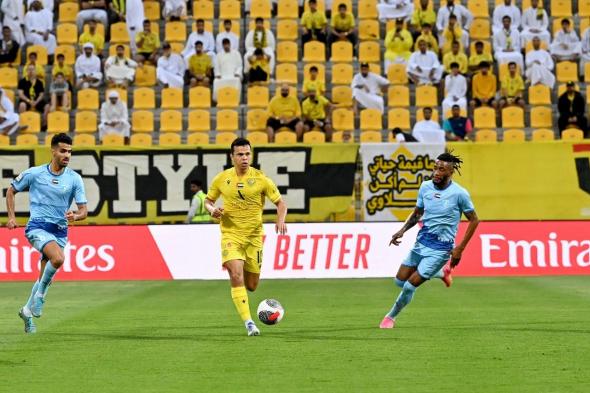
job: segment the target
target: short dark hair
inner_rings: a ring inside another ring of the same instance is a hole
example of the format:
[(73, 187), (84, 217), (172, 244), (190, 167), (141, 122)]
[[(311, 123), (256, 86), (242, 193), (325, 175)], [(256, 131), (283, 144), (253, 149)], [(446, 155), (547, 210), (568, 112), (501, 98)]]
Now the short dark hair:
[(401, 128), (397, 127), (396, 127), (392, 129), (392, 134), (395, 135), (396, 135), (403, 132)]
[(518, 65), (514, 62), (512, 61), (508, 63), (508, 65), (509, 67), (513, 65), (516, 67)]
[(250, 142), (246, 139), (244, 138), (238, 137), (231, 143), (230, 150), (231, 154), (233, 154), (234, 150), (234, 147), (245, 146), (251, 146)]
[(222, 43), (223, 45), (228, 44), (230, 44), (230, 40), (227, 38), (223, 38)]
[(511, 22), (512, 18), (510, 16), (506, 15), (505, 14), (502, 18), (502, 22), (503, 21), (506, 19), (510, 20)]
[(482, 46), (483, 48), (484, 44), (482, 41), (476, 41), (475, 44), (476, 48), (478, 46)]
[(256, 17), (255, 19), (255, 23), (262, 22), (264, 22), (264, 19), (261, 17)]
[(432, 107), (427, 106), (423, 108), (423, 112), (427, 111), (427, 110), (431, 112), (433, 112), (433, 111)]
[(117, 50), (120, 48), (124, 50), (125, 49), (124, 45), (120, 44), (119, 43), (116, 47), (116, 51)]
[(190, 184), (193, 185), (194, 185), (200, 188), (203, 188), (203, 184), (201, 180), (199, 179), (191, 179)]
[(561, 24), (568, 23), (566, 24), (570, 24), (570, 20), (566, 18), (564, 18), (561, 20)]
[(65, 59), (65, 55), (62, 53), (58, 53), (56, 57), (59, 59), (60, 57)]
[(3, 30), (11, 30), (10, 27), (5, 25), (4, 27), (3, 25)]
[(224, 25), (227, 24), (232, 24), (232, 20), (228, 19), (225, 19), (223, 23)]
[(347, 9), (347, 5), (343, 3), (340, 3), (338, 7), (339, 11), (341, 9), (345, 9), (345, 10)]
[(453, 150), (447, 149), (446, 151), (438, 156), (437, 159), (444, 162), (452, 163), (453, 165), (453, 169), (457, 170), (457, 171), (460, 175), (460, 168), (463, 161), (458, 155), (453, 155)]
[(200, 18), (196, 20), (197, 25), (199, 23), (203, 23), (204, 25), (204, 19)]
[(310, 72), (314, 71), (318, 72), (318, 67), (316, 66), (311, 66), (309, 70)]
[(489, 62), (485, 61), (483, 61), (479, 63), (479, 68), (489, 68), (490, 66)]
[(264, 51), (260, 48), (256, 48), (254, 52), (254, 54), (255, 56), (264, 55)]
[(309, 0), (308, 3), (309, 4), (317, 4), (317, 0)]
[(72, 145), (72, 138), (66, 134), (64, 133), (59, 133), (55, 135), (54, 135), (51, 140), (51, 148), (56, 147), (61, 143)]
[(460, 106), (455, 104), (453, 104), (451, 109), (460, 109)]
[(37, 53), (35, 52), (30, 52), (28, 56), (29, 57), (33, 56), (37, 57)]
[(458, 63), (457, 62), (453, 62), (450, 64), (450, 68), (452, 69), (454, 68), (458, 68), (460, 67)]
[(149, 19), (144, 19), (143, 24), (150, 24), (151, 27), (151, 23)]
[(200, 41), (196, 41), (194, 44), (194, 46), (200, 45), (203, 46), (203, 43)]

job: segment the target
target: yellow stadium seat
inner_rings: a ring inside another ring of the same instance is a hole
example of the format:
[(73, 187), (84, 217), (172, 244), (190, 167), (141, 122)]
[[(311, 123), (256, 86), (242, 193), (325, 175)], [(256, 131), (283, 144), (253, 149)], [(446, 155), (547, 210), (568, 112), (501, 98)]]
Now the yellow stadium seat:
[(282, 0), (278, 2), (277, 18), (282, 19), (299, 19), (299, 5), (297, 0)]
[(269, 88), (262, 86), (254, 86), (248, 88), (247, 93), (247, 103), (249, 108), (254, 108), (259, 107), (264, 108), (268, 106), (269, 102)]
[(339, 107), (343, 107), (350, 108), (353, 106), (352, 89), (348, 86), (336, 86), (332, 88), (332, 102), (334, 106)]
[(375, 20), (369, 20), (365, 19), (360, 21), (358, 26), (359, 34), (359, 40), (380, 40), (380, 26), (379, 21)]
[(9, 89), (18, 87), (18, 72), (16, 68), (2, 67), (0, 70), (0, 85), (5, 89)]
[(378, 143), (382, 142), (382, 136), (380, 131), (377, 131), (373, 130), (371, 131), (365, 131), (361, 132), (360, 137), (360, 142), (365, 143)]
[(308, 131), (310, 132), (306, 132), (303, 136), (303, 143), (324, 143), (326, 140), (325, 134), (323, 132), (319, 131)]
[(524, 130), (520, 129), (509, 129), (503, 132), (503, 141), (507, 143), (524, 142), (525, 142), (526, 139)]
[[(172, 22), (166, 22), (165, 27), (165, 40), (171, 42), (180, 42), (185, 43), (187, 36), (187, 28), (185, 22), (177, 21)], [(209, 2), (208, 0), (204, 0), (204, 2)]]
[[(248, 30), (248, 31), (253, 30), (255, 27), (255, 18), (252, 18), (251, 16)], [(271, 28), (270, 20), (264, 20), (263, 23), (264, 28), (268, 30), (272, 29)]]
[(572, 8), (572, 0), (551, 0), (551, 15), (553, 18), (570, 17), (573, 15)]
[[(213, 33), (213, 24), (211, 20), (205, 20), (204, 23), (204, 30), (208, 32)], [(192, 32), (198, 31), (197, 30), (196, 25), (196, 21), (195, 20), (192, 24)], [(232, 32), (235, 32), (233, 26), (232, 28)], [(220, 27), (222, 27), (221, 24)]]
[(507, 107), (502, 110), (502, 128), (525, 128), (524, 121), (524, 110), (519, 107)]
[(36, 135), (28, 134), (20, 134), (22, 135), (17, 135), (16, 140), (16, 145), (19, 146), (33, 146), (38, 145), (38, 140)]
[(271, 19), (271, 2), (268, 0), (252, 0), (251, 3), (250, 14), (250, 18), (255, 18), (260, 17), (264, 19)]
[(268, 111), (261, 109), (252, 109), (247, 111), (247, 131), (261, 131), (266, 129), (266, 124), (268, 117)]
[(124, 49), (124, 55), (125, 57), (129, 57), (131, 56), (131, 52), (130, 47), (128, 44), (120, 44), (122, 43), (115, 45), (114, 44), (109, 46), (109, 56), (115, 56), (116, 54), (116, 47), (119, 45), (123, 45)]
[(56, 134), (52, 133), (46, 133), (44, 143), (45, 146), (51, 146), (51, 141), (53, 137)]
[(56, 36), (58, 44), (68, 44), (73, 45), (77, 44), (78, 40), (78, 31), (77, 26), (73, 23), (59, 23), (56, 28)]
[(133, 93), (134, 109), (155, 109), (155, 93), (154, 89), (150, 88), (136, 88)]
[(291, 62), (293, 63), (298, 61), (298, 46), (296, 42), (292, 41), (282, 41), (277, 43), (277, 60), (279, 63), (284, 62)]
[[(432, 108), (432, 114), (431, 119), (436, 122), (439, 122), (439, 112), (437, 108)], [(422, 109), (420, 109), (416, 111), (416, 121), (420, 121), (424, 120), (424, 114)]]
[(96, 140), (94, 135), (86, 134), (78, 134), (80, 135), (75, 135), (73, 139), (73, 143), (76, 147), (80, 147), (95, 146), (96, 144)]
[(470, 39), (475, 40), (488, 40), (490, 37), (490, 20), (485, 18), (478, 18), (473, 21), (469, 31), (469, 35)]
[(532, 86), (528, 88), (529, 104), (532, 105), (551, 105), (551, 91), (549, 87), (544, 85), (539, 84), (539, 85)]
[(489, 107), (479, 107), (474, 110), (474, 128), (478, 129), (485, 128), (491, 128), (493, 129), (497, 127), (496, 120), (496, 111)]
[(10, 138), (6, 135), (0, 135), (0, 146), (9, 146), (10, 144)]
[(27, 126), (27, 129), (23, 132), (28, 133), (37, 133), (41, 131), (41, 117), (39, 113), (32, 111), (27, 111), (20, 114), (20, 119), (19, 124), (22, 126)]
[[(525, 48), (525, 52), (527, 53), (531, 50), (533, 49), (533, 45), (532, 41), (528, 41), (526, 44)], [(548, 50), (549, 45), (548, 44), (546, 41), (541, 41), (540, 44), (540, 48), (546, 50)], [(486, 40), (485, 42), (487, 42)], [(491, 53), (490, 51), (489, 53)], [(485, 49), (484, 50), (485, 52)]]
[(325, 51), (325, 47), (324, 43), (317, 41), (310, 41), (304, 44), (304, 53), (303, 60), (306, 62), (325, 62), (326, 60)]
[(239, 105), (239, 94), (238, 90), (232, 87), (225, 87), (217, 90), (217, 108), (237, 108)]
[(354, 142), (354, 139), (350, 131), (335, 131), (332, 135), (332, 142), (337, 143), (345, 143)]
[(171, 48), (172, 53), (181, 54), (184, 48), (184, 43), (180, 42), (170, 42)]
[(344, 131), (355, 130), (354, 121), (354, 113), (351, 109), (339, 108), (332, 111), (332, 123), (335, 130)]
[(279, 131), (275, 136), (275, 143), (280, 144), (293, 144), (297, 143), (297, 137), (295, 132), (289, 131)]
[(183, 102), (183, 92), (182, 88), (165, 88), (161, 90), (161, 108), (166, 109), (181, 109), (184, 107)]
[(332, 44), (331, 49), (331, 56), (330, 61), (335, 62), (341, 62), (348, 63), (352, 61), (353, 53), (353, 48), (352, 44), (348, 41), (337, 41)]
[(310, 69), (313, 65), (314, 66), (318, 69), (318, 72), (317, 79), (325, 82), (326, 78), (325, 77), (325, 65), (322, 63), (305, 63), (304, 68), (304, 75), (305, 75), (304, 79), (307, 79), (307, 76), (310, 75)]
[(475, 18), (489, 18), (488, 4), (487, 0), (468, 0), (467, 5), (468, 10), (472, 13)]
[(584, 81), (586, 82), (590, 82), (590, 63), (586, 63), (584, 69)]
[(229, 131), (233, 132), (237, 131), (239, 127), (238, 122), (238, 112), (234, 110), (228, 109), (223, 110), (218, 110), (216, 116), (216, 124), (217, 122), (216, 131)]
[(553, 124), (552, 118), (554, 113), (550, 107), (532, 107), (530, 112), (531, 124), (530, 124), (532, 128), (552, 128)]
[(144, 1), (143, 4), (144, 11), (144, 15), (145, 19), (147, 19), (151, 21), (156, 21), (160, 19), (161, 18), (160, 9), (160, 3), (157, 1)]
[(177, 110), (165, 110), (160, 113), (160, 132), (179, 132), (183, 130), (182, 123), (182, 112)]
[(118, 88), (114, 87), (116, 88), (108, 88), (105, 93), (105, 97), (108, 97), (108, 94), (112, 91), (116, 91), (119, 95), (119, 100), (125, 104), (129, 103), (128, 102), (128, 93), (126, 89)]
[(130, 40), (129, 33), (128, 34), (127, 24), (124, 22), (118, 22), (110, 25), (110, 43), (116, 43), (114, 44), (120, 43), (129, 44)]
[(222, 0), (219, 4), (219, 20), (224, 20), (228, 19), (233, 20), (237, 20), (242, 18), (241, 5), (240, 1), (234, 0)]
[(379, 62), (375, 62), (377, 63), (369, 63), (369, 71), (376, 74), (381, 75), (381, 63)]
[(102, 145), (107, 146), (124, 146), (125, 144), (124, 137), (120, 135), (114, 134), (107, 134), (102, 137)]
[(229, 145), (237, 138), (235, 133), (233, 132), (218, 132), (215, 136), (215, 144), (225, 145)]
[(588, 27), (590, 27), (590, 18), (588, 17), (581, 17), (580, 20), (580, 31), (579, 29), (580, 35), (584, 35), (583, 34)]
[(198, 86), (199, 87), (194, 87), (189, 90), (189, 108), (211, 108), (211, 93), (210, 89), (206, 87)]
[(283, 82), (296, 85), (298, 82), (298, 76), (297, 65), (292, 63), (281, 63), (276, 66), (275, 73), (277, 83), (281, 83)]
[(533, 131), (532, 136), (532, 141), (536, 142), (543, 141), (553, 141), (555, 138), (555, 134), (553, 130), (549, 129), (538, 129)]
[(387, 77), (389, 81), (393, 84), (397, 84), (408, 85), (408, 78), (406, 72), (406, 66), (403, 64), (393, 64), (388, 67), (387, 73)]
[(187, 136), (187, 141), (185, 142), (189, 145), (208, 145), (209, 143), (209, 135), (205, 133), (192, 133)]
[[(65, 22), (75, 22), (77, 15), (79, 11), (79, 6), (77, 2), (63, 2), (59, 4), (59, 16), (58, 20), (59, 20), (58, 26)], [(77, 30), (76, 33), (77, 36)]]
[(348, 85), (352, 82), (353, 76), (353, 67), (351, 64), (341, 63), (336, 63), (338, 64), (333, 64), (332, 69), (332, 85), (343, 84)]
[(70, 131), (69, 117), (69, 113), (60, 111), (55, 111), (48, 114), (47, 121), (47, 132), (56, 133), (64, 132), (66, 133)]
[[(377, 4), (377, 0), (359, 0), (357, 4), (357, 11), (359, 19), (374, 19), (374, 20), (378, 18)], [(352, 12), (352, 9), (348, 10)]]
[(135, 86), (140, 87), (152, 87), (156, 85), (156, 67), (148, 64), (144, 64), (144, 65), (136, 69), (135, 82)]
[(58, 45), (55, 50), (55, 56), (62, 54), (64, 55), (65, 61), (64, 59), (65, 64), (70, 65), (70, 66), (74, 64), (76, 59), (76, 51), (74, 45)]
[(171, 146), (180, 145), (181, 143), (181, 138), (180, 134), (171, 132), (173, 133), (164, 133), (159, 135), (159, 142), (158, 142), (160, 146)]
[(188, 125), (187, 130), (190, 132), (207, 132), (211, 130), (210, 121), (210, 112), (207, 110), (191, 110), (188, 115)]
[[(277, 40), (297, 40), (299, 37), (299, 28), (298, 24), (296, 20), (286, 19), (281, 19), (283, 20), (278, 20), (277, 25)], [(280, 6), (281, 2), (278, 4), (280, 8)]]
[(132, 132), (148, 132), (150, 133), (154, 131), (154, 115), (152, 111), (144, 110), (140, 110), (132, 112)]
[(97, 110), (99, 107), (99, 94), (97, 90), (93, 89), (82, 89), (77, 91), (77, 100), (78, 104), (77, 109), (80, 110)]
[[(142, 134), (135, 134), (131, 135), (130, 140), (130, 146), (137, 147), (151, 147), (152, 145), (152, 136), (149, 134), (140, 133)], [(103, 138), (103, 142), (104, 144), (104, 140)]]
[(497, 142), (497, 135), (496, 131), (488, 129), (486, 130), (480, 130), (476, 132), (475, 137), (475, 141), (478, 142)]
[(359, 61), (362, 62), (376, 63), (380, 63), (381, 59), (380, 52), (380, 43), (376, 41), (365, 41), (360, 43), (359, 48)]
[(410, 111), (405, 108), (395, 108), (388, 111), (388, 129), (392, 129), (398, 127), (404, 130), (411, 130), (410, 117)]
[(393, 85), (388, 88), (388, 107), (409, 107), (410, 103), (410, 91), (408, 87), (403, 85)]
[(27, 46), (26, 55), (28, 60), (30, 53), (36, 53), (37, 55), (37, 62), (38, 64), (43, 66), (47, 65), (48, 61), (47, 47), (40, 45), (29, 45), (31, 46)]
[(214, 19), (214, 2), (210, 0), (197, 0), (193, 2), (193, 14), (195, 19), (199, 18), (206, 20), (210, 20)]
[(437, 88), (433, 86), (429, 86), (423, 85), (425, 86), (418, 86), (416, 89), (416, 106), (423, 107), (427, 106), (434, 107), (438, 105)]
[(584, 136), (583, 131), (582, 131), (578, 129), (565, 129), (561, 134), (561, 139), (567, 141), (579, 141), (583, 140)]
[(256, 145), (265, 145), (269, 143), (268, 136), (269, 135), (265, 132), (255, 131), (248, 133), (247, 138), (251, 144)]
[(93, 111), (85, 111), (77, 110), (75, 117), (75, 133), (93, 133), (97, 131), (97, 114)]
[(382, 115), (380, 111), (376, 109), (365, 109), (360, 112), (360, 130), (382, 130)]

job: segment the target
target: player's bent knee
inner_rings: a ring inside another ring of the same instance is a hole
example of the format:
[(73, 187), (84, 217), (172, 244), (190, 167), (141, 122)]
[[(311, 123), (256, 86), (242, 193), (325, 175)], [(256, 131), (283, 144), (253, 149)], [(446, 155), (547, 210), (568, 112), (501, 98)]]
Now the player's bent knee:
[(403, 288), (405, 283), (406, 283), (407, 280), (402, 280), (396, 277), (395, 279), (395, 283), (397, 287)]
[(256, 291), (258, 284), (258, 282), (253, 283), (251, 282), (246, 282), (246, 287), (248, 291), (252, 292)]

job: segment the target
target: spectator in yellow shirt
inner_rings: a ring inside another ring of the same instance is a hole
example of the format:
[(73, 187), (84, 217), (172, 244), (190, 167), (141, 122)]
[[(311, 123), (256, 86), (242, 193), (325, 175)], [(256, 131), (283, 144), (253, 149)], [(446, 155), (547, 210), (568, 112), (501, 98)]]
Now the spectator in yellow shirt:
[(94, 54), (102, 59), (102, 54), (104, 47), (104, 37), (97, 32), (97, 24), (96, 20), (92, 19), (88, 21), (89, 31), (81, 34), (78, 41), (80, 48), (86, 43), (92, 43), (94, 47)]
[(465, 33), (461, 27), (457, 22), (457, 16), (452, 13), (449, 17), (448, 25), (445, 27), (444, 31), (440, 33), (439, 37), (439, 41), (441, 49), (443, 55), (451, 51), (451, 46), (453, 41), (458, 41), (463, 52), (463, 43), (466, 37), (464, 37)]
[(195, 54), (190, 57), (188, 67), (190, 86), (191, 88), (198, 86), (209, 87), (212, 76), (212, 66), (211, 57), (207, 54), (203, 52), (203, 43), (200, 41), (195, 41)]
[(508, 106), (519, 106), (524, 109), (525, 102), (523, 98), (524, 88), (524, 83), (522, 77), (517, 71), (517, 66), (515, 62), (509, 62), (508, 67), (509, 72), (501, 82), (501, 98), (499, 101), (499, 108), (502, 109)]
[(248, 58), (250, 64), (250, 68), (248, 72), (248, 81), (250, 85), (263, 85), (269, 81), (270, 71), (270, 57), (260, 48), (256, 48), (253, 55)]
[(447, 53), (443, 57), (443, 64), (445, 73), (451, 73), (451, 64), (456, 62), (459, 66), (459, 73), (466, 75), (468, 70), (468, 59), (465, 53), (459, 50), (461, 47), (459, 41), (454, 41), (451, 46), (451, 51)]
[(143, 31), (137, 33), (136, 37), (137, 55), (136, 61), (140, 63), (148, 61), (153, 64), (156, 64), (157, 60), (157, 56), (160, 44), (159, 34), (151, 32), (151, 25), (150, 21), (146, 19), (143, 23)]
[(471, 54), (469, 58), (468, 68), (471, 73), (475, 73), (479, 72), (480, 63), (485, 62), (492, 64), (493, 62), (493, 58), (491, 54), (484, 52), (484, 45), (482, 41), (477, 41), (475, 44), (475, 53)]
[(282, 128), (287, 128), (296, 132), (298, 140), (301, 140), (303, 133), (303, 124), (300, 119), (301, 115), (301, 108), (299, 102), (296, 97), (289, 95), (290, 91), (289, 85), (285, 83), (281, 85), (280, 94), (272, 99), (269, 104), (269, 110), (267, 124), (267, 131), (270, 142), (274, 141), (274, 134)]
[(426, 24), (433, 26), (433, 33), (432, 34), (436, 36), (436, 32), (434, 30), (436, 30), (436, 20), (437, 16), (433, 9), (429, 6), (430, 0), (420, 0), (420, 6), (414, 10), (411, 20), (410, 29), (411, 33), (412, 31), (414, 41), (416, 41), (422, 30), (423, 25)]
[(316, 90), (313, 89), (309, 90), (307, 98), (304, 99), (302, 103), (302, 112), (304, 132), (312, 131), (314, 128), (318, 128), (325, 133), (326, 141), (330, 142), (332, 137), (332, 128), (330, 120), (331, 109), (331, 105), (330, 101), (321, 95), (317, 94)]
[(414, 47), (414, 51), (418, 51), (418, 42), (422, 40), (426, 42), (428, 50), (434, 52), (438, 57), (439, 49), (437, 39), (433, 36), (432, 31), (432, 26), (425, 22), (422, 26), (422, 32), (418, 37), (415, 43)]
[(496, 103), (495, 99), (497, 90), (497, 85), (496, 76), (490, 72), (490, 64), (486, 62), (482, 62), (479, 67), (481, 71), (473, 77), (472, 84), (472, 99), (469, 106), (473, 109), (482, 105), (489, 106), (496, 108)]
[(356, 44), (356, 37), (355, 20), (353, 14), (348, 12), (346, 4), (341, 3), (338, 7), (338, 13), (332, 16), (331, 23), (331, 29), (329, 39), (330, 47), (333, 42), (348, 40), (354, 47)]
[(404, 27), (404, 23), (403, 19), (396, 19), (395, 29), (388, 31), (385, 38), (385, 46), (386, 50), (384, 56), (384, 70), (387, 72), (389, 65), (399, 63), (406, 64), (412, 53), (411, 50), (413, 46), (413, 40), (411, 34)]
[(309, 11), (303, 13), (301, 23), (303, 32), (302, 35), (302, 46), (309, 41), (315, 40), (326, 43), (327, 27), (327, 18), (323, 12), (318, 11), (317, 6), (317, 0), (309, 0), (308, 4), (309, 6)]
[(310, 91), (314, 90), (318, 95), (323, 96), (325, 92), (325, 85), (323, 81), (318, 78), (319, 72), (317, 66), (311, 66), (309, 70), (309, 79), (305, 78), (303, 83), (302, 90), (304, 96), (307, 97)]
[(58, 73), (62, 73), (66, 81), (68, 82), (70, 92), (72, 89), (74, 80), (73, 79), (73, 72), (72, 67), (65, 64), (65, 55), (61, 53), (56, 55), (56, 61), (52, 68), (52, 75), (54, 79)]

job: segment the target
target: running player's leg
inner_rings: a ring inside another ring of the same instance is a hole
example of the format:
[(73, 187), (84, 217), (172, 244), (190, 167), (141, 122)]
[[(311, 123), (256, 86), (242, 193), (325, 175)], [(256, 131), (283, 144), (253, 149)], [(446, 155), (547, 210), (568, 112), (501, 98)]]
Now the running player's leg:
[(244, 270), (244, 277), (245, 287), (246, 287), (248, 291), (252, 292), (256, 291), (257, 288), (259, 283), (260, 274), (258, 273), (254, 273)]
[(30, 309), (34, 317), (40, 317), (42, 314), (42, 309), (45, 302), (45, 298), (48, 287), (52, 281), (54, 276), (59, 268), (63, 265), (65, 258), (62, 247), (58, 243), (57, 241), (50, 241), (42, 247), (42, 252), (49, 261), (42, 266), (42, 272), (41, 270), (37, 291), (33, 297)]
[(394, 280), (396, 285), (402, 289), (405, 283), (416, 270), (417, 269), (415, 266), (411, 266), (402, 264), (399, 268), (395, 278)]
[[(31, 310), (33, 299), (38, 289), (40, 277), (34, 283), (29, 297), (26, 303), (19, 311), (18, 316), (23, 320), (24, 324), (24, 329), (25, 333), (36, 333), (36, 326), (34, 322), (33, 317)], [(46, 257), (42, 254), (40, 261), (40, 276), (41, 276), (45, 265), (47, 261)]]
[(259, 283), (261, 267), (262, 263), (262, 244), (254, 244), (250, 243), (245, 248), (246, 260), (244, 264), (244, 275), (245, 285), (248, 291), (254, 292), (257, 288)]
[(224, 262), (224, 266), (227, 270), (230, 278), (231, 294), (232, 299), (237, 311), (245, 325), (248, 331), (248, 335), (258, 335), (260, 334), (251, 317), (248, 296), (244, 282), (244, 261), (235, 259)]

